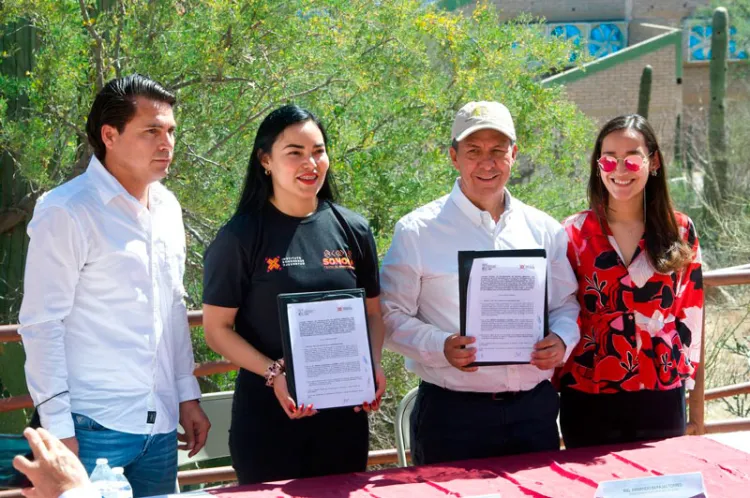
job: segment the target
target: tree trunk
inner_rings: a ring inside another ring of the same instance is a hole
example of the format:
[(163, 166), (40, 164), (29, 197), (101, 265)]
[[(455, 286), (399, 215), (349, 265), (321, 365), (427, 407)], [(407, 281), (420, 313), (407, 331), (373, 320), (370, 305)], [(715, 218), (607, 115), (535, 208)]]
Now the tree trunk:
[(637, 113), (648, 120), (649, 109), (651, 96), (652, 78), (652, 65), (646, 65), (643, 70), (641, 76), (639, 92), (638, 109)]
[(727, 194), (728, 168), (727, 149), (727, 137), (725, 120), (726, 102), (726, 82), (729, 20), (727, 10), (720, 6), (714, 11), (712, 29), (710, 71), (710, 88), (709, 133), (710, 170), (706, 176), (709, 183), (706, 193), (708, 201), (717, 211), (721, 211)]
[[(34, 202), (29, 185), (20, 174), (8, 151), (2, 150), (0, 157), (1, 170), (0, 175), (0, 323), (17, 323), (22, 294), (22, 285), (28, 241), (26, 227)], [(35, 39), (32, 29), (22, 23), (3, 27), (0, 39), (0, 52), (5, 50), (14, 55), (0, 60), (0, 72), (5, 75), (23, 77), (31, 68)], [(0, 397), (15, 396), (28, 393), (23, 368), (25, 358), (21, 344), (17, 343), (0, 344)], [(22, 411), (0, 414), (0, 433), (16, 433), (21, 431), (26, 422), (26, 414)], [(8, 119), (21, 117), (27, 102), (24, 97), (8, 100)]]

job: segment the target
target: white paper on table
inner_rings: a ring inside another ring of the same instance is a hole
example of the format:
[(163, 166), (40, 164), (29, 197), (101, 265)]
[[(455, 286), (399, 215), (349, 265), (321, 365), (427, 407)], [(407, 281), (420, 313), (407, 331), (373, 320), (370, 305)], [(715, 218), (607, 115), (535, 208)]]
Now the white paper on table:
[(312, 404), (315, 409), (360, 405), (365, 402), (371, 403), (375, 398), (375, 388), (364, 301), (360, 297), (310, 302), (288, 303), (287, 308), (297, 404)]
[(545, 257), (491, 257), (473, 259), (467, 291), (466, 335), (476, 337), (476, 362), (512, 362), (519, 363), (530, 362), (534, 344), (543, 339), (544, 335), (546, 294), (545, 287), (547, 269)]
[(702, 474), (698, 472), (690, 473), (639, 478), (608, 481), (601, 482), (598, 487), (594, 498), (629, 498), (633, 497), (678, 498), (708, 498), (703, 479)]

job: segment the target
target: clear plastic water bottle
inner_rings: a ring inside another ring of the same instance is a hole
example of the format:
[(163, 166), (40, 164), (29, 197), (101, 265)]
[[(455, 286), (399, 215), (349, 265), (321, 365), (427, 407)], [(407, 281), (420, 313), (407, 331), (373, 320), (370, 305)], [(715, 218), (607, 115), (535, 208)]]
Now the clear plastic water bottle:
[(107, 458), (98, 458), (96, 461), (96, 465), (90, 477), (91, 482), (103, 498), (117, 498), (115, 490), (115, 475), (109, 466)]
[(123, 467), (116, 467), (112, 469), (114, 476), (114, 482), (116, 493), (116, 498), (133, 498), (133, 491), (131, 486), (124, 473)]

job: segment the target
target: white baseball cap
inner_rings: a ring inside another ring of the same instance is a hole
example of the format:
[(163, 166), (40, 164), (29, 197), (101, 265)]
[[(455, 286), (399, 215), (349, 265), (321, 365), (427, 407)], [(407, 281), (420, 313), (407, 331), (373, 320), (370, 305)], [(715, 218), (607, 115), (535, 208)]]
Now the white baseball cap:
[(485, 129), (491, 129), (499, 131), (515, 142), (516, 136), (513, 120), (509, 111), (506, 106), (498, 102), (480, 101), (478, 102), (471, 102), (463, 106), (456, 115), (451, 132), (451, 139), (459, 142), (474, 132)]

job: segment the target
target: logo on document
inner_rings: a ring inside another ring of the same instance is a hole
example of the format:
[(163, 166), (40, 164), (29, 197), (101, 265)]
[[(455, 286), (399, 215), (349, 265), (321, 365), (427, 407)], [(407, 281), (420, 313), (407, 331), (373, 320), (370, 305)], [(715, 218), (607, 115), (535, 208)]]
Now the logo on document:
[(278, 271), (282, 269), (280, 262), (281, 258), (280, 256), (277, 256), (273, 258), (265, 257), (265, 262), (267, 265), (267, 272)]
[(325, 250), (323, 254), (322, 262), (324, 269), (346, 269), (353, 270), (355, 269), (354, 262), (351, 251), (345, 251), (340, 249), (338, 250)]

